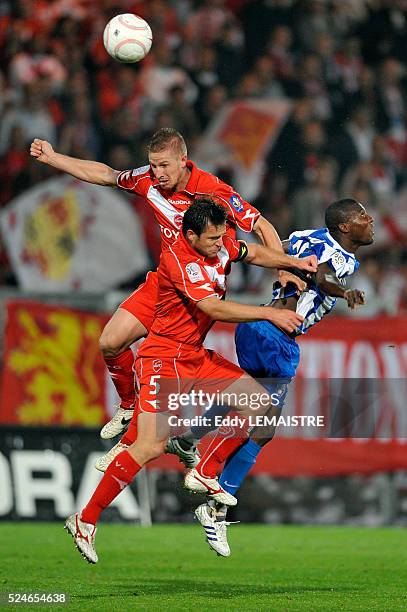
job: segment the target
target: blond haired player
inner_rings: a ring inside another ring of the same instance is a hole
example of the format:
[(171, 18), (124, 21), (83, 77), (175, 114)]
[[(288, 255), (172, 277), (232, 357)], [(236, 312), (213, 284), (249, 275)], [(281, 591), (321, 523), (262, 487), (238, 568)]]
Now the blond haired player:
[[(187, 147), (181, 134), (172, 128), (162, 128), (154, 134), (148, 147), (148, 165), (136, 169), (117, 171), (103, 163), (73, 158), (56, 152), (48, 141), (34, 139), (29, 152), (39, 161), (87, 182), (107, 186), (115, 186), (145, 198), (147, 204), (152, 207), (161, 232), (163, 250), (167, 249), (179, 236), (183, 215), (197, 195), (209, 194), (225, 207), (227, 214), (227, 232), (234, 237), (236, 227), (248, 233), (254, 231), (263, 245), (283, 252), (280, 240), (273, 226), (259, 212), (228, 185), (213, 175), (198, 168), (187, 156)], [(130, 347), (133, 343), (147, 334), (152, 324), (157, 296), (157, 272), (149, 272), (145, 281), (120, 305), (103, 330), (100, 340), (100, 347), (110, 375), (120, 397), (120, 405), (112, 420), (104, 426), (101, 432), (101, 438), (113, 438), (122, 432), (131, 420), (136, 399), (133, 365), (134, 357)], [(297, 279), (298, 288), (304, 289), (306, 284)]]

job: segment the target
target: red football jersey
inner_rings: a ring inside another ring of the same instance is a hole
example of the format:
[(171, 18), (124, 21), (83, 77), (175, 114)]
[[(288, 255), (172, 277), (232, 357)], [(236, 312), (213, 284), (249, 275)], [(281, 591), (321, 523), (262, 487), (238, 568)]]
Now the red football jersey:
[(165, 342), (166, 338), (174, 343), (185, 344), (200, 347), (214, 320), (197, 307), (198, 302), (209, 297), (223, 298), (226, 291), (226, 278), (230, 271), (232, 262), (244, 258), (247, 253), (247, 245), (242, 241), (238, 241), (226, 234), (223, 239), (223, 246), (216, 257), (206, 258), (198, 254), (182, 235), (167, 249), (163, 252), (157, 272), (158, 276), (159, 289), (154, 321), (147, 339), (140, 347), (139, 355), (148, 356), (148, 345), (157, 346), (157, 335)]
[(192, 171), (189, 180), (184, 190), (171, 194), (161, 189), (151, 170), (149, 165), (137, 169), (124, 171), (119, 174), (117, 178), (118, 187), (137, 194), (144, 197), (152, 207), (160, 227), (162, 239), (162, 247), (166, 248), (179, 237), (184, 213), (197, 195), (203, 195), (216, 196), (215, 200), (226, 207), (228, 214), (228, 233), (235, 238), (235, 226), (246, 232), (252, 231), (253, 226), (260, 215), (259, 211), (248, 203), (230, 186), (211, 174), (196, 167), (194, 163), (188, 160), (187, 167)]

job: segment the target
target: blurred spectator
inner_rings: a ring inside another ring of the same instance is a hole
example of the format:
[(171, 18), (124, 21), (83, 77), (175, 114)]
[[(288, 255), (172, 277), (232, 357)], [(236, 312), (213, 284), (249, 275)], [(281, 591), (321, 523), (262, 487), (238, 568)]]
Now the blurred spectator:
[(295, 228), (303, 229), (320, 227), (324, 225), (324, 213), (326, 208), (329, 204), (337, 199), (336, 185), (337, 171), (337, 165), (334, 159), (326, 157), (318, 159), (309, 175), (308, 184), (297, 191), (293, 196), (293, 224)]
[(405, 120), (407, 109), (405, 88), (402, 85), (402, 79), (406, 77), (406, 72), (404, 67), (394, 58), (388, 58), (380, 65), (378, 103), (376, 119), (379, 129), (385, 130), (389, 130), (400, 138), (405, 138), (406, 127)]
[(199, 105), (203, 96), (207, 93), (208, 90), (219, 82), (219, 76), (217, 72), (217, 59), (216, 54), (213, 48), (209, 46), (203, 46), (200, 50), (195, 68), (191, 73), (192, 79), (198, 88), (197, 105)]
[(198, 121), (193, 108), (187, 101), (185, 95), (185, 91), (183, 87), (177, 85), (170, 89), (169, 102), (163, 109), (172, 115), (172, 123), (175, 128), (182, 133), (189, 143), (198, 133)]
[(199, 106), (199, 111), (198, 111), (201, 124), (203, 127), (207, 125), (211, 119), (223, 106), (227, 100), (227, 89), (221, 85), (215, 85), (210, 88), (204, 96)]
[(320, 120), (326, 120), (330, 118), (332, 113), (331, 102), (328, 90), (323, 77), (323, 67), (321, 59), (317, 54), (306, 54), (301, 60), (297, 76), (297, 86), (298, 92), (297, 97), (307, 97), (312, 101), (314, 109), (314, 113)]
[(360, 75), (364, 67), (364, 63), (360, 53), (360, 42), (358, 38), (354, 37), (349, 37), (343, 41), (343, 43), (341, 47), (335, 55), (335, 61), (338, 73), (341, 80), (343, 89), (346, 94), (357, 92), (359, 85), (359, 81)]
[(246, 74), (240, 84), (238, 89), (240, 97), (256, 97), (279, 98), (284, 97), (284, 91), (280, 83), (275, 77), (273, 60), (268, 55), (261, 55), (256, 61), (252, 70)]
[[(285, 238), (293, 229), (322, 224), (325, 206), (337, 196), (353, 196), (370, 207), (381, 223), (382, 235), (370, 249), (365, 272), (366, 287), (373, 297), (372, 312), (394, 312), (407, 307), (406, 230), (407, 211), (400, 195), (406, 187), (407, 147), (407, 99), (406, 95), (407, 19), (405, 0), (210, 0), (203, 2), (195, 0), (106, 0), (100, 4), (94, 0), (20, 0), (0, 3), (0, 154), (1, 206), (36, 183), (55, 175), (55, 170), (29, 159), (28, 145), (34, 136), (50, 140), (57, 150), (82, 158), (99, 159), (118, 169), (142, 166), (146, 161), (146, 145), (153, 131), (170, 125), (183, 132), (191, 149), (219, 112), (239, 98), (269, 99), (271, 106), (288, 97), (293, 109), (267, 154), (266, 169), (255, 203)], [(121, 64), (111, 59), (104, 50), (101, 35), (108, 19), (119, 12), (134, 12), (149, 20), (154, 36), (152, 51), (142, 63), (133, 65)], [(151, 231), (151, 219), (141, 201), (131, 200), (143, 218), (152, 262), (159, 252), (159, 236)], [(258, 288), (262, 272), (255, 279), (242, 273), (236, 285), (240, 290)], [(383, 297), (390, 287), (391, 299), (383, 306)], [(223, 156), (224, 167), (231, 161), (227, 152)], [(2, 282), (10, 282), (10, 275), (1, 273)]]
[(294, 57), (291, 49), (293, 41), (293, 35), (291, 29), (285, 25), (281, 25), (276, 27), (271, 36), (268, 51), (274, 65), (277, 77), (283, 80), (291, 79), (294, 74)]
[(234, 24), (229, 23), (225, 23), (223, 27), (218, 41), (216, 46), (217, 62), (217, 71), (220, 82), (230, 89), (237, 83), (240, 76), (242, 68), (245, 64), (245, 60), (242, 51), (242, 38), (240, 33)]
[(152, 52), (153, 63), (147, 64), (142, 69), (141, 80), (143, 92), (153, 104), (159, 105), (168, 102), (170, 88), (178, 85), (185, 88), (185, 94), (189, 104), (195, 101), (197, 94), (197, 89), (190, 79), (186, 71), (175, 64), (173, 51), (163, 39), (156, 42)]
[(46, 107), (47, 99), (43, 88), (38, 80), (25, 86), (25, 95), (24, 102), (16, 107), (15, 106), (8, 109), (3, 116), (0, 128), (0, 154), (4, 154), (10, 145), (11, 135), (13, 128), (17, 127), (21, 128), (25, 143), (28, 144), (36, 137), (44, 139), (56, 145), (56, 133), (55, 126), (50, 113)]
[(360, 106), (355, 109), (352, 114), (350, 120), (346, 123), (345, 127), (340, 134), (334, 137), (334, 155), (338, 162), (340, 167), (340, 177), (342, 177), (343, 173), (352, 165), (359, 161), (367, 161), (371, 159), (373, 150), (372, 145), (375, 134), (375, 130), (372, 123), (372, 117), (369, 108)]

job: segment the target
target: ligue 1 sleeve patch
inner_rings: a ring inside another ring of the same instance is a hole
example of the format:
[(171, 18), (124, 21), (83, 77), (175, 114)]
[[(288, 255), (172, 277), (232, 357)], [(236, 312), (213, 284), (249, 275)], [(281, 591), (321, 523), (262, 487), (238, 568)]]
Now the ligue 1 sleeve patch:
[(333, 254), (332, 259), (333, 260), (331, 260), (334, 267), (336, 269), (343, 267), (346, 262), (344, 255), (337, 251)]
[(197, 263), (192, 262), (188, 264), (187, 264), (185, 269), (189, 279), (191, 283), (195, 283), (204, 280), (204, 276), (200, 267)]
[(244, 207), (243, 203), (241, 199), (237, 194), (233, 194), (230, 198), (229, 202), (237, 212), (242, 212), (244, 208)]

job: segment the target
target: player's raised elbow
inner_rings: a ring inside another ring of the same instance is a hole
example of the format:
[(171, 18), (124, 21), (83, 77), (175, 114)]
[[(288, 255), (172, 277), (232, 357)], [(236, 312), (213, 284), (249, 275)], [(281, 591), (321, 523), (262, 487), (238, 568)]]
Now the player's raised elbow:
[(252, 264), (256, 264), (257, 259), (259, 259), (259, 254), (260, 250), (259, 247), (260, 246), (255, 243), (251, 243), (247, 244), (247, 254), (244, 260), (246, 264), (247, 263)]

